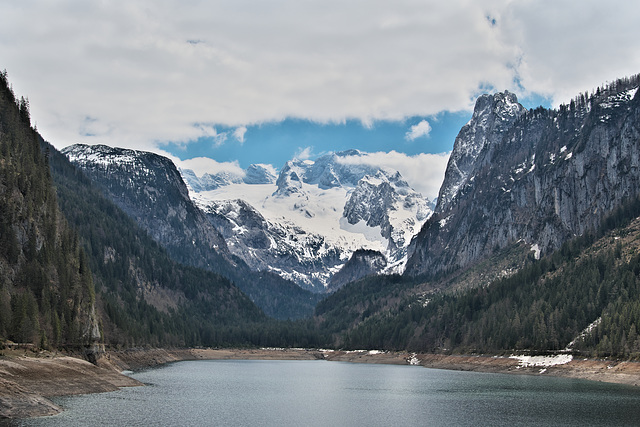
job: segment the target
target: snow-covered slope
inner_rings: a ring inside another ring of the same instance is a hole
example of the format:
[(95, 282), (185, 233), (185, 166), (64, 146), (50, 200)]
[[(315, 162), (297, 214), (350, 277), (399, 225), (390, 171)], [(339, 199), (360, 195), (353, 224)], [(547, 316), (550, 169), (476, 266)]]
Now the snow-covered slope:
[(206, 173), (199, 178), (194, 171), (190, 169), (181, 169), (180, 171), (184, 179), (194, 192), (198, 192), (214, 190), (227, 185), (244, 183), (249, 184), (265, 184), (274, 183), (276, 179), (275, 170), (271, 165), (256, 164), (252, 164), (242, 173), (236, 173), (228, 171), (217, 171), (210, 173)]
[(254, 268), (271, 270), (309, 289), (324, 291), (331, 278), (358, 248), (371, 249), (385, 254), (390, 264), (402, 268), (407, 246), (411, 238), (432, 213), (432, 204), (409, 186), (397, 171), (377, 166), (345, 161), (364, 154), (354, 150), (328, 154), (314, 161), (293, 160), (286, 163), (275, 182), (258, 184), (233, 181), (205, 191), (192, 175), (183, 171), (183, 177), (190, 186), (190, 194), (224, 236), (232, 253), (242, 258)]

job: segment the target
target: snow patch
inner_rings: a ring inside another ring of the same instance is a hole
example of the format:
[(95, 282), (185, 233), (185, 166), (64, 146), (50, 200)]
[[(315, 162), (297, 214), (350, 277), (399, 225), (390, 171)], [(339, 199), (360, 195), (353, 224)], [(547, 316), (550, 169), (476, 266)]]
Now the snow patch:
[(534, 257), (537, 261), (538, 260), (540, 259), (541, 251), (538, 244), (533, 244), (530, 249), (533, 253), (534, 251)]
[(410, 357), (407, 359), (407, 363), (410, 365), (418, 366), (420, 365), (420, 361), (418, 358), (416, 353), (412, 353)]
[(583, 338), (587, 336), (599, 325), (601, 321), (601, 317), (598, 317), (596, 320), (589, 325), (575, 338), (567, 345), (566, 350), (571, 350), (572, 348), (578, 340)]
[(451, 215), (447, 216), (447, 217), (440, 220), (439, 223), (440, 228), (444, 228), (450, 219), (451, 217)]
[(515, 359), (519, 361), (519, 367), (541, 367), (546, 368), (559, 365), (567, 364), (573, 360), (573, 356), (569, 354), (559, 354), (561, 355), (549, 356), (538, 356), (516, 355), (512, 355), (508, 358)]

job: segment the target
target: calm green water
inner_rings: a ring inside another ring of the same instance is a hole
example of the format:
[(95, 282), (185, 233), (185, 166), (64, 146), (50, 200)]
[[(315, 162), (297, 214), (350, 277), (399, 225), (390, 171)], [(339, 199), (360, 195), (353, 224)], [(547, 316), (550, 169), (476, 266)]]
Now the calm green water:
[(110, 425), (117, 426), (377, 426), (386, 425), (408, 426), (421, 425), (429, 426), (602, 425), (640, 425), (640, 389), (603, 383), (539, 376), (527, 376), (448, 371), (409, 366), (372, 365), (318, 361), (196, 361), (176, 363), (162, 368), (136, 373), (131, 376), (149, 385), (115, 392), (55, 399), (67, 410), (59, 416), (15, 422), (11, 425), (38, 426)]

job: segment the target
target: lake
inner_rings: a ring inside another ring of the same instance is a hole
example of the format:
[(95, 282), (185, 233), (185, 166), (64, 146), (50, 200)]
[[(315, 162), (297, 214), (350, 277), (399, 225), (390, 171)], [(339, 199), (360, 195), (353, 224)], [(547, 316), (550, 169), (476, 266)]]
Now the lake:
[(319, 361), (186, 361), (131, 374), (148, 386), (123, 389), (115, 392), (52, 399), (66, 409), (62, 414), (46, 418), (12, 421), (11, 426), (72, 426), (76, 425), (151, 426), (184, 426), (188, 425), (239, 426), (374, 426), (389, 425), (408, 426), (419, 425), (432, 426), (601, 425), (638, 425), (640, 421), (640, 389), (634, 387), (554, 377), (463, 372), (431, 369), (414, 366), (382, 365)]

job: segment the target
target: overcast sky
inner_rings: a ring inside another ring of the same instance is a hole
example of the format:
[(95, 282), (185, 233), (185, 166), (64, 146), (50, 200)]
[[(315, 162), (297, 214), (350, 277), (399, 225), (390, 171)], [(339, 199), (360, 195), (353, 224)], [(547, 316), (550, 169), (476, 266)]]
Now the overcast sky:
[[(220, 162), (259, 163), (261, 150), (281, 157), (268, 162), (279, 168), (282, 159), (343, 149), (322, 138), (286, 145), (261, 139), (260, 128), (288, 132), (288, 123), (312, 123), (319, 130), (341, 131), (354, 140), (354, 147), (373, 152), (397, 152), (414, 161), (423, 153), (448, 152), (461, 123), (468, 119), (476, 97), (481, 93), (509, 89), (532, 104), (541, 99), (554, 106), (606, 82), (640, 72), (640, 1), (492, 0), (325, 0), (133, 1), (121, 2), (78, 0), (59, 1), (11, 0), (0, 2), (0, 69), (6, 69), (17, 94), (29, 97), (32, 117), (42, 135), (59, 148), (78, 142), (163, 151), (183, 160), (199, 156), (212, 157)], [(375, 130), (396, 129), (374, 146), (363, 143)], [(200, 144), (197, 155), (190, 150)]]

